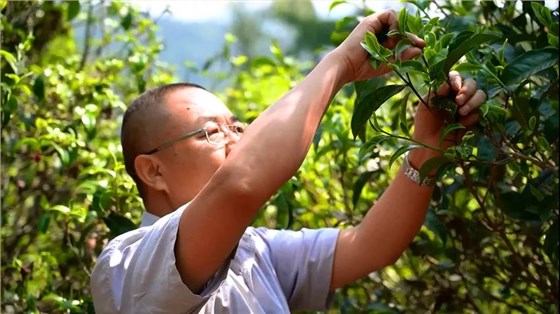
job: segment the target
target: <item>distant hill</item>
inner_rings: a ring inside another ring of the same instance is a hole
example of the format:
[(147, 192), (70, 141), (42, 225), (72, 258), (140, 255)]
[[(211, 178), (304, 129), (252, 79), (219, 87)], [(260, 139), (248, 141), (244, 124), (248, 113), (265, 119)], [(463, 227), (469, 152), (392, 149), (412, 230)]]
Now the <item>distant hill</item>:
[(195, 82), (204, 85), (209, 83), (208, 79), (188, 71), (184, 64), (188, 61), (193, 63), (197, 69), (201, 69), (205, 61), (220, 51), (224, 45), (224, 37), (230, 25), (219, 24), (212, 22), (189, 23), (180, 21), (170, 18), (162, 18), (158, 23), (159, 28), (158, 34), (162, 40), (165, 47), (161, 54), (161, 61), (167, 62), (175, 67), (177, 76), (180, 80)]

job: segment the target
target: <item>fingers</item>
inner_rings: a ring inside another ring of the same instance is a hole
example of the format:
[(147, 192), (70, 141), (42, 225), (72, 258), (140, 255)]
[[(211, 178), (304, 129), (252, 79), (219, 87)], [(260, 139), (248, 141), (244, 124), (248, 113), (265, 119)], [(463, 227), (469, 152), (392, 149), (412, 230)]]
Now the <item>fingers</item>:
[(459, 122), (460, 123), (467, 128), (476, 124), (477, 124), (480, 118), (480, 113), (477, 111), (473, 112), (472, 112), (466, 116), (460, 119)]
[(386, 10), (380, 13), (372, 15), (372, 24), (369, 24), (373, 27), (376, 34), (381, 32), (385, 29), (387, 30), (396, 29), (398, 25), (398, 21), (396, 13), (394, 10)]
[(459, 94), (463, 84), (462, 76), (461, 78), (460, 74), (456, 71), (450, 71), (448, 77), (448, 81), (452, 88), (455, 92), (457, 94)]
[(481, 90), (477, 90), (475, 93), (466, 103), (459, 107), (458, 111), (461, 116), (466, 116), (470, 114), (472, 112), (476, 112), (481, 105), (486, 101), (486, 94)]
[[(397, 16), (394, 10), (385, 10), (385, 11), (368, 16), (364, 21), (368, 26), (373, 33), (377, 35), (385, 35), (389, 30), (397, 29), (398, 25), (398, 21)], [(386, 48), (391, 49), (395, 47), (398, 41), (397, 38), (384, 36), (386, 39), (381, 42)]]
[(409, 40), (413, 43), (415, 47), (419, 47), (421, 48), (425, 47), (425, 41), (416, 35), (408, 32), (406, 32), (406, 34)]
[(450, 89), (449, 83), (451, 86), (452, 90), (456, 92), (455, 102), (457, 105), (459, 114), (464, 117), (477, 110), (486, 100), (486, 94), (481, 90), (477, 90), (477, 84), (475, 80), (469, 78), (463, 81), (459, 73), (455, 71), (449, 73), (448, 79), (448, 83), (444, 83), (439, 89), (436, 94), (440, 96), (445, 96), (449, 95)]
[(400, 60), (410, 60), (415, 58), (421, 55), (422, 51), (420, 48), (415, 47), (411, 47), (409, 48), (408, 48), (401, 53), (399, 57)]
[(457, 90), (456, 103), (460, 106), (464, 104), (467, 100), (471, 98), (476, 91), (477, 86), (476, 82), (472, 79), (467, 79), (462, 83), (463, 85), (461, 88)]

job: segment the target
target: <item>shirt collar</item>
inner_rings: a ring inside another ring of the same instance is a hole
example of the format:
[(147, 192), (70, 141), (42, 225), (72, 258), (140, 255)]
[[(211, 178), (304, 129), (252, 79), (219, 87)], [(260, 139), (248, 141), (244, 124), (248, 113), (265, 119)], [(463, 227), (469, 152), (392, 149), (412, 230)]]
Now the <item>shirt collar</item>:
[[(150, 226), (156, 223), (161, 217), (160, 217), (148, 212), (149, 211), (144, 211), (143, 213), (141, 222), (140, 227), (145, 227)], [(176, 209), (181, 211), (191, 202), (189, 202)]]
[(141, 222), (140, 227), (144, 227), (152, 225), (158, 220), (160, 219), (160, 217), (150, 213), (146, 211), (144, 211)]

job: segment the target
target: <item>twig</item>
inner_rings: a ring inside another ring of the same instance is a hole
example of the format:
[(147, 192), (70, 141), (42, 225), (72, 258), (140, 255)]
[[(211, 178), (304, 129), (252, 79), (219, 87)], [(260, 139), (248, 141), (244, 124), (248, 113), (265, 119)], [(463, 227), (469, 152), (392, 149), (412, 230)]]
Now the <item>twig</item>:
[[(443, 150), (426, 144), (415, 140), (412, 138), (410, 138), (398, 135), (392, 134), (381, 129), (379, 129), (380, 132), (389, 136), (407, 141), (412, 142), (426, 148), (443, 153)], [(371, 120), (368, 120), (368, 121), (370, 125), (373, 129), (376, 129), (374, 125), (372, 124)]]
[(84, 43), (84, 51), (83, 51), (81, 60), (78, 68), (78, 72), (82, 70), (84, 67), (89, 53), (90, 47), (91, 28), (93, 11), (93, 4), (94, 3), (90, 2), (88, 10), (86, 25)]
[[(394, 70), (394, 71), (399, 77), (414, 93), (424, 105), (428, 108), (429, 106), (419, 94), (415, 88), (410, 81), (406, 79), (395, 69)], [(408, 72), (407, 75), (410, 78), (408, 75)]]

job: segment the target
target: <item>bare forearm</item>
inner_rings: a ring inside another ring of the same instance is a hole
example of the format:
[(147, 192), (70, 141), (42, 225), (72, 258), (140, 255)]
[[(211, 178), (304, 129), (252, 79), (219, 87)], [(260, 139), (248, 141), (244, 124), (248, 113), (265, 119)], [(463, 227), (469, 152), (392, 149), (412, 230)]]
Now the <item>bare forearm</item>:
[[(333, 276), (331, 283), (331, 290), (341, 287), (373, 271), (394, 263), (406, 248), (422, 226), (433, 191), (433, 187), (420, 186), (404, 175), (403, 171), (399, 170), (394, 180), (380, 198), (370, 209), (360, 224), (354, 228), (341, 231), (337, 243)], [(423, 150), (411, 151), (410, 162), (416, 168), (426, 160), (434, 156), (434, 152)]]
[(307, 153), (318, 125), (332, 97), (337, 93), (344, 83), (340, 62), (336, 60), (334, 56), (328, 55), (318, 65), (302, 82), (259, 116), (249, 127), (235, 150), (228, 158), (231, 164), (226, 163), (223, 167), (232, 166), (239, 175), (239, 183), (244, 185), (251, 193), (255, 202), (260, 203), (265, 201), (286, 181), (297, 171)]

